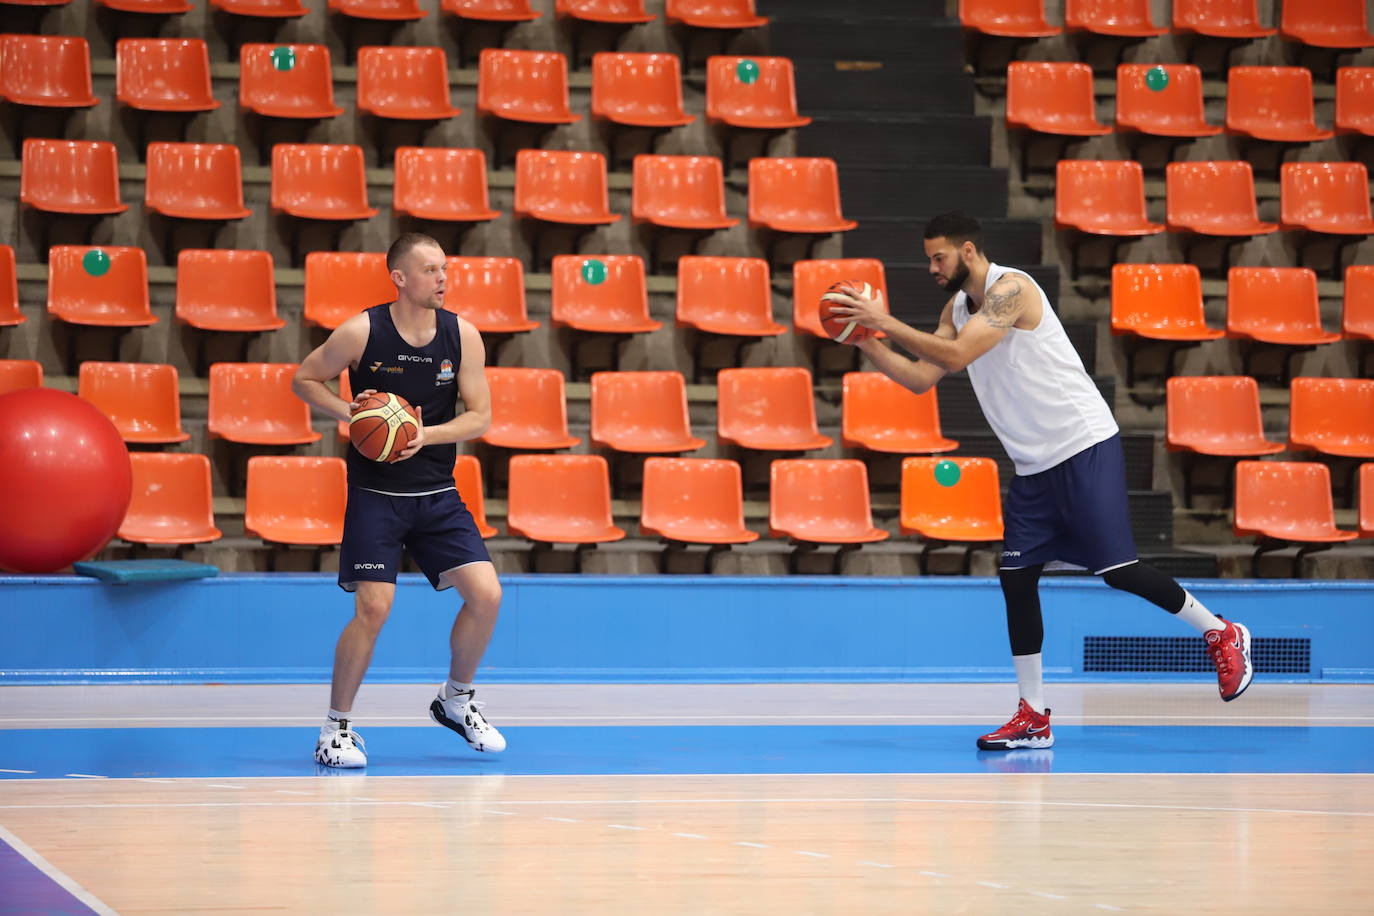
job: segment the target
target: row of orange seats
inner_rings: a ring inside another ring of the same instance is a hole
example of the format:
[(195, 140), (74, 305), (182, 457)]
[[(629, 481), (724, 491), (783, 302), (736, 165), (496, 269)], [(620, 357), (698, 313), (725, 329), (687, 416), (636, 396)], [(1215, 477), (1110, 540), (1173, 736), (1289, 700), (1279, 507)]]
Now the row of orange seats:
[[(149, 143), (144, 205), (150, 210), (181, 219), (232, 220), (252, 215), (244, 203), (241, 160), (237, 147), (228, 144)], [(305, 219), (343, 221), (368, 219), (380, 212), (369, 205), (363, 151), (353, 144), (274, 144), (270, 198), (272, 210)], [(22, 150), (20, 201), (41, 211), (87, 215), (116, 214), (127, 209), (120, 196), (116, 148), (107, 141), (27, 139)], [(748, 220), (780, 232), (827, 233), (852, 229), (858, 224), (843, 217), (836, 162), (824, 157), (759, 157), (749, 160)], [(513, 211), (519, 217), (584, 226), (614, 223), (622, 217), (610, 209), (606, 158), (598, 152), (522, 149), (517, 152)], [(397, 213), (422, 219), (467, 222), (490, 220), (501, 216), (488, 203), (485, 156), (480, 150), (405, 146), (396, 151), (392, 205)], [(726, 211), (722, 162), (716, 157), (636, 155), (631, 212), (635, 220), (665, 227), (697, 231), (728, 228), (739, 222)]]
[[(330, 53), (323, 44), (249, 44), (241, 47), (239, 99), (240, 109), (275, 118), (322, 119), (344, 113), (335, 103)], [(116, 99), (122, 104), (143, 111), (209, 111), (221, 106), (213, 94), (207, 45), (202, 39), (120, 39), (116, 45)], [(357, 110), (378, 117), (411, 120), (444, 120), (462, 113), (451, 102), (447, 57), (441, 47), (368, 47), (359, 48), (357, 67)], [(630, 126), (669, 128), (689, 124), (696, 119), (683, 108), (679, 58), (669, 53), (599, 53), (593, 56), (591, 116)], [(572, 124), (583, 117), (570, 109), (566, 56), (554, 51), (490, 49), (480, 52), (477, 106), (480, 114), (538, 124)], [(90, 107), (101, 101), (93, 94), (89, 45), (80, 37), (7, 35), (0, 37), (0, 97), (16, 104), (54, 108)], [(803, 126), (811, 121), (797, 112), (792, 61), (781, 57), (712, 56), (707, 62), (706, 111), (707, 120), (741, 128), (778, 129)], [(740, 76), (740, 67), (748, 67), (747, 80)]]
[[(277, 312), (273, 257), (265, 251), (188, 249), (178, 253), (175, 314), (178, 320), (205, 331), (256, 332), (276, 330), (286, 324)], [(131, 247), (55, 246), (49, 250), (47, 309), (56, 319), (79, 325), (133, 327), (153, 325), (145, 251)], [(713, 334), (748, 337), (778, 336), (788, 330), (772, 316), (772, 290), (768, 263), (759, 258), (686, 256), (678, 259), (676, 320), (680, 325)], [(551, 319), (554, 324), (590, 332), (647, 334), (663, 326), (649, 315), (644, 261), (637, 255), (559, 256), (552, 263)], [(541, 323), (528, 317), (522, 262), (514, 258), (451, 256), (447, 259), (446, 308), (470, 320), (482, 333), (509, 334), (535, 330)], [(314, 252), (305, 257), (304, 320), (331, 330), (365, 308), (396, 298), (382, 253)], [(865, 281), (878, 290), (887, 289), (883, 264), (875, 259), (817, 259), (793, 263), (793, 325), (795, 332), (828, 338), (820, 323), (820, 297), (833, 283), (847, 279)], [(26, 319), (19, 306), (14, 250), (0, 244), (0, 327), (22, 324)], [(594, 284), (583, 275), (593, 260), (605, 269), (605, 278)]]
[[(613, 523), (608, 461), (597, 455), (516, 455), (510, 460), (507, 519), (508, 534), (540, 542), (588, 544), (621, 540), (627, 533)], [(640, 534), (687, 543), (728, 544), (753, 542), (760, 536), (744, 526), (741, 468), (732, 460), (653, 457), (645, 460)], [(780, 459), (771, 463), (769, 534), (822, 544), (869, 543), (887, 539), (890, 533), (873, 525), (866, 465), (853, 459)], [(248, 460), (244, 530), (274, 544), (339, 545), (347, 491), (343, 459), (254, 456)], [(117, 537), (136, 544), (186, 544), (212, 542), (222, 536), (213, 519), (209, 461), (204, 455), (181, 453), (131, 453), (134, 473), (133, 499)], [(999, 541), (1003, 534), (997, 466), (988, 458), (954, 458), (960, 472), (957, 484), (947, 487), (936, 482), (934, 458), (907, 458), (902, 469), (900, 532), (940, 541)], [(499, 533), (487, 523), (479, 462), (471, 456), (458, 456), (454, 480), (485, 538)]]
[[(1194, 65), (1128, 63), (1117, 67), (1115, 129), (1156, 136), (1201, 138), (1226, 133), (1263, 140), (1296, 143), (1323, 141), (1335, 135), (1316, 124), (1311, 70), (1301, 67), (1271, 66), (1234, 66), (1227, 73), (1225, 128), (1206, 121), (1200, 69)], [(1015, 62), (1007, 66), (1006, 126), (1048, 134), (1079, 137), (1108, 135), (1114, 127), (1098, 122), (1092, 70), (1085, 63)], [(1374, 136), (1374, 67), (1344, 67), (1337, 70), (1334, 131)], [(1167, 80), (1161, 88), (1151, 87), (1152, 71), (1162, 71)]]
[[(1331, 456), (1374, 459), (1374, 379), (1294, 378), (1290, 384), (1288, 442), (1272, 442), (1264, 435), (1257, 382), (1250, 376), (1173, 377), (1167, 381), (1166, 442), (1171, 450), (1218, 456), (1262, 456), (1285, 451), (1313, 451)], [(802, 451), (829, 447), (834, 441), (818, 431), (811, 374), (802, 367), (724, 369), (717, 376), (716, 429), (720, 444), (762, 451)], [(676, 372), (594, 372), (590, 387), (590, 441), (595, 445), (626, 453), (656, 454), (698, 451), (708, 443), (692, 434), (684, 376)], [(210, 369), (207, 428), (212, 436), (252, 445), (299, 445), (319, 441), (309, 410), (289, 389), (294, 364), (216, 363)], [(916, 395), (876, 372), (850, 372), (843, 377), (841, 436), (844, 447), (899, 454), (949, 452), (960, 444), (942, 434), (936, 390)], [(170, 365), (85, 361), (80, 368), (77, 393), (109, 416), (127, 443), (172, 444), (190, 439), (181, 422), (178, 372)], [(555, 369), (486, 367), (492, 406), (492, 425), (477, 441), (496, 447), (520, 450), (572, 448), (583, 440), (569, 433), (564, 375)], [(5, 360), (0, 361), (0, 392), (42, 384), (41, 367), (33, 361)], [(341, 379), (341, 396), (352, 396), (346, 372)], [(338, 438), (347, 440), (346, 424), (339, 422)]]
[(1273, 232), (1277, 228), (1327, 234), (1360, 236), (1374, 234), (1368, 171), (1362, 162), (1286, 162), (1280, 166), (1280, 222), (1277, 226), (1258, 220), (1252, 167), (1246, 162), (1199, 162), (1171, 163), (1166, 167), (1167, 225), (1151, 221), (1147, 214), (1143, 167), (1135, 160), (1061, 160), (1056, 164), (1055, 227), (1106, 236), (1145, 236), (1171, 230), (1222, 236), (1258, 235)]
[(1325, 331), (1321, 321), (1316, 273), (1308, 268), (1233, 267), (1228, 270), (1226, 324), (1224, 331), (1206, 325), (1199, 268), (1191, 264), (1117, 264), (1113, 265), (1111, 291), (1111, 325), (1113, 332), (1169, 341), (1202, 341), (1228, 337), (1281, 345), (1314, 346), (1342, 340), (1374, 341), (1374, 267), (1354, 264), (1346, 269), (1341, 333)]
[[(1295, 0), (1284, 1), (1278, 29), (1261, 26), (1256, 0), (1172, 0), (1172, 31), (1225, 39), (1255, 39), (1274, 35), (1313, 46), (1331, 48), (1356, 48), (1374, 46), (1374, 35), (1368, 30), (1364, 0)], [(1171, 29), (1154, 24), (1151, 14), (1151, 0), (1064, 0), (1064, 29), (1114, 37), (1145, 38), (1166, 35)], [(1063, 30), (1045, 20), (1044, 0), (960, 0), (959, 15), (964, 27), (989, 35), (1019, 38), (1043, 38), (1060, 34)]]
[[(753, 0), (665, 0), (666, 20), (700, 28), (727, 29), (748, 29), (766, 24), (768, 19), (755, 14)], [(556, 0), (555, 11), (557, 15), (594, 22), (632, 24), (651, 22), (657, 17), (646, 12), (642, 0)], [(440, 11), (462, 18), (482, 21), (517, 22), (534, 20), (543, 14), (532, 7), (530, 0), (440, 0)], [(356, 18), (390, 21), (418, 20), (430, 14), (415, 0), (329, 0), (328, 9)], [(211, 6), (230, 14), (258, 18), (292, 18), (306, 16), (311, 11), (298, 0), (210, 0)], [(190, 0), (95, 0), (100, 5), (124, 12), (154, 15), (180, 15), (195, 9)], [(72, 0), (0, 0), (0, 4), (43, 6), (65, 5)]]
[[(607, 461), (596, 455), (517, 455), (510, 460), (507, 518), (508, 534), (537, 542), (585, 544), (615, 541), (627, 536), (613, 519)], [(1341, 530), (1335, 525), (1329, 469), (1321, 463), (1241, 461), (1236, 465), (1234, 533), (1313, 545), (1374, 537), (1374, 463), (1361, 465), (1358, 531)], [(640, 513), (640, 534), (682, 543), (717, 545), (750, 543), (760, 536), (744, 526), (740, 465), (728, 459), (646, 458)], [(849, 459), (781, 459), (770, 464), (769, 535), (820, 544), (860, 544), (886, 540), (890, 533), (873, 525), (865, 464)], [(340, 544), (347, 491), (343, 459), (257, 456), (248, 460), (244, 529), (269, 543), (326, 546)], [(983, 543), (1000, 541), (1003, 533), (997, 466), (988, 458), (952, 458), (960, 472), (955, 485), (942, 485), (935, 476), (936, 458), (907, 458), (902, 462), (899, 532), (935, 542)], [(202, 455), (179, 453), (133, 453), (134, 495), (117, 537), (134, 544), (179, 545), (213, 542), (222, 536), (214, 522), (208, 458)], [(480, 465), (473, 456), (459, 456), (454, 469), (455, 482), (485, 538), (499, 533), (486, 519)]]

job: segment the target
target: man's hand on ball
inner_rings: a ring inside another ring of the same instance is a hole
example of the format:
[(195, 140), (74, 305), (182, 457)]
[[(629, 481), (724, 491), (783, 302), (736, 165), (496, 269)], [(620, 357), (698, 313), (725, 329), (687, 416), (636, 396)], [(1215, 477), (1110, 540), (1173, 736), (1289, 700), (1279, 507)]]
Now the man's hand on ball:
[(881, 290), (875, 290), (872, 296), (864, 296), (861, 292), (855, 291), (851, 293), (833, 289), (829, 294), (830, 314), (839, 320), (851, 320), (866, 328), (874, 330), (884, 330), (883, 324), (890, 318), (885, 309), (885, 301)]
[(393, 458), (393, 463), (403, 461), (413, 456), (423, 447), (426, 438), (421, 406), (415, 404), (414, 409), (418, 423), (416, 433), (407, 446)]

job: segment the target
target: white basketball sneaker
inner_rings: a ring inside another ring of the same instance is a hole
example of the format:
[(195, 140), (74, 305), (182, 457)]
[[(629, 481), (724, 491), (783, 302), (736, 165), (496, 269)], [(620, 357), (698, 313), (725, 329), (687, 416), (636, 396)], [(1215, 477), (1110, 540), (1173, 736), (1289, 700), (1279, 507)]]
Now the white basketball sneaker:
[(445, 687), (441, 686), (438, 695), (430, 704), (430, 716), (436, 723), (448, 728), (462, 736), (474, 750), (488, 752), (500, 752), (506, 748), (506, 741), (499, 731), (486, 721), (481, 711), (487, 704), (473, 701), (474, 692), (470, 691), (459, 693), (450, 698), (443, 697)]
[(353, 730), (348, 719), (337, 720), (337, 728), (333, 722), (322, 725), (315, 752), (315, 758), (318, 763), (335, 768), (366, 768), (367, 762), (365, 743), (361, 735)]

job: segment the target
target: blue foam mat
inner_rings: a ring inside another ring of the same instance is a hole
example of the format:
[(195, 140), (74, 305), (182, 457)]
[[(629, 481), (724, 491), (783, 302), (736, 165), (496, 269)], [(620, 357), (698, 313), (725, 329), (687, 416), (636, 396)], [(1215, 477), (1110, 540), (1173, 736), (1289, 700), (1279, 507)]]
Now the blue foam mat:
[(93, 562), (78, 562), (73, 565), (74, 571), (80, 575), (115, 584), (152, 583), (171, 581), (200, 579), (218, 576), (219, 568), (212, 565), (172, 559), (142, 559), (132, 560)]

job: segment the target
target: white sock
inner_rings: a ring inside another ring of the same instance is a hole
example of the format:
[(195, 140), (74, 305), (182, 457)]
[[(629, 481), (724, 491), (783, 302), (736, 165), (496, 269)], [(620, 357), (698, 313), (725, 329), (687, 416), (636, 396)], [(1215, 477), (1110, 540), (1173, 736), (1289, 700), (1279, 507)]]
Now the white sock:
[(351, 718), (351, 711), (343, 711), (332, 708), (328, 710), (326, 725), (331, 725), (337, 728), (340, 720)]
[(1185, 590), (1185, 602), (1183, 607), (1176, 615), (1179, 619), (1187, 623), (1203, 634), (1211, 630), (1220, 630), (1225, 628), (1227, 623), (1214, 615), (1189, 592)]
[(1043, 697), (1042, 656), (1041, 652), (1027, 655), (1013, 656), (1013, 662), (1015, 669), (1020, 697), (1038, 713), (1044, 714), (1045, 706)]
[(445, 684), (444, 689), (444, 698), (449, 699), (460, 693), (473, 693), (474, 689), (472, 684), (448, 679)]

